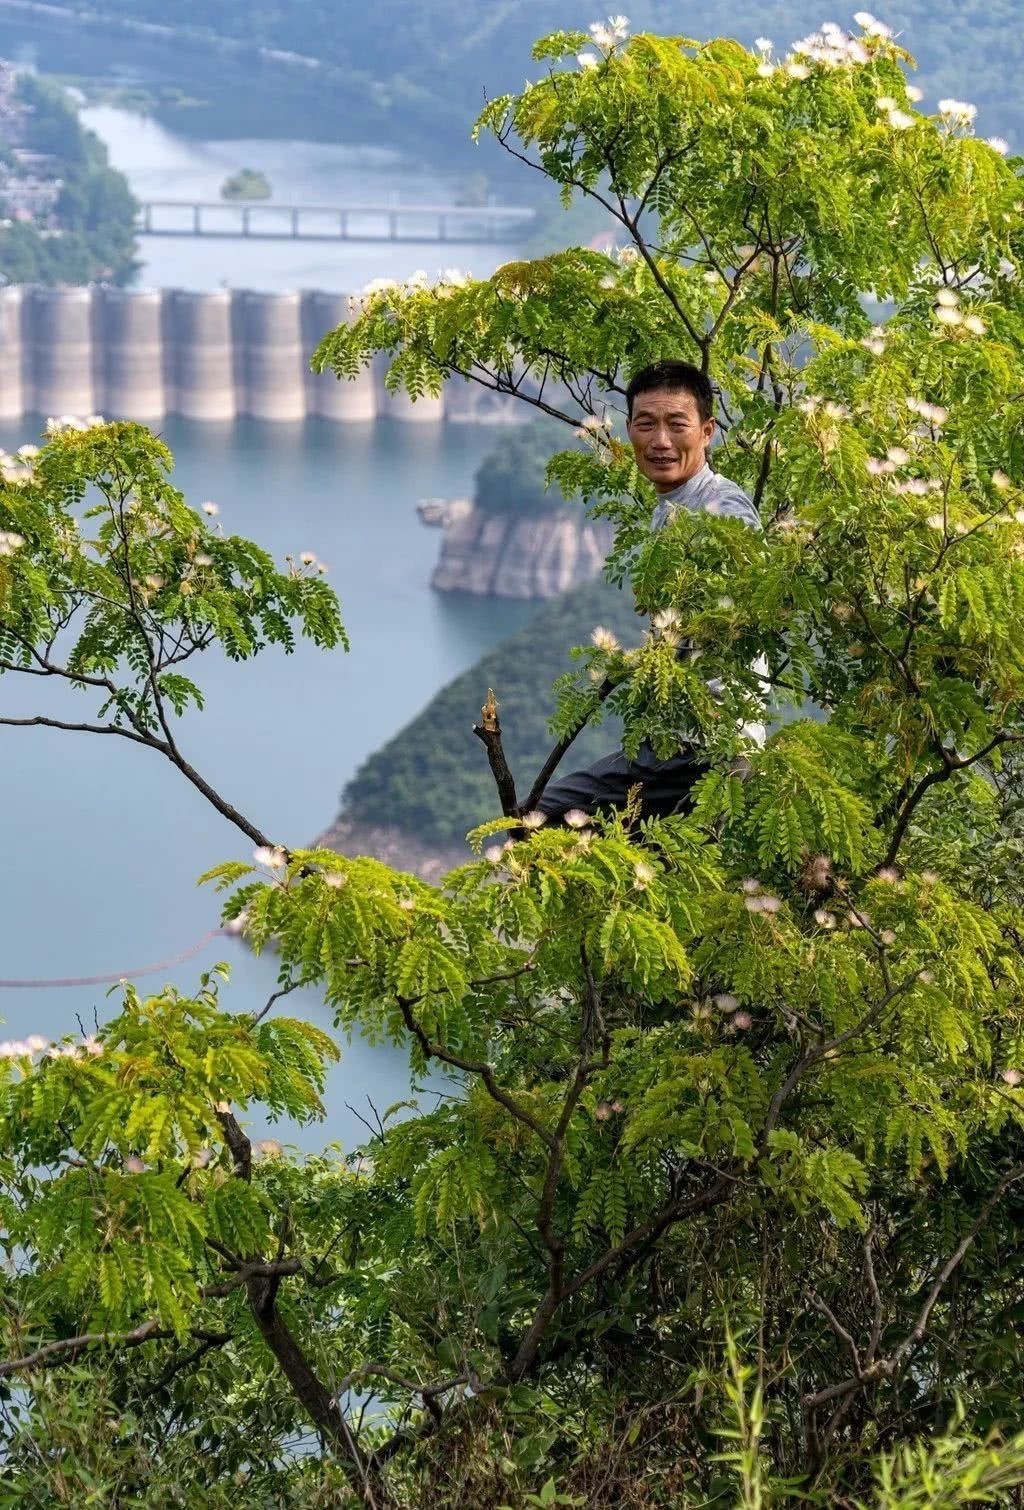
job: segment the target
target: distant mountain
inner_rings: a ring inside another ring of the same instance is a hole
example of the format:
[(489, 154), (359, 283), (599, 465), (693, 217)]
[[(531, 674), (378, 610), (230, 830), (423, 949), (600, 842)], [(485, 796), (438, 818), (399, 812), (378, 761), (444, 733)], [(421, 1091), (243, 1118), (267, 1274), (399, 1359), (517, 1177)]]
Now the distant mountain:
[[(378, 0), (372, 5), (341, 0), (176, 0), (172, 8), (162, 0), (71, 0), (77, 10), (148, 22), (302, 55), (351, 74), (363, 93), (369, 80), (377, 102), (432, 126), (440, 136), (463, 133), (488, 93), (519, 87), (532, 68), (528, 50), (535, 37), (560, 28), (585, 26), (598, 12), (580, 0), (488, 0)], [(1024, 63), (1024, 30), (1019, 0), (879, 0), (881, 18), (897, 29), (904, 44), (919, 59), (920, 82), (931, 100), (951, 93), (979, 104), (981, 133), (1006, 135), (1018, 148), (1024, 145), (1024, 97), (1019, 86)], [(725, 33), (749, 44), (756, 35), (771, 36), (780, 49), (821, 24), (823, 0), (793, 0), (788, 5), (739, 0), (698, 5), (677, 0), (633, 0), (625, 5), (634, 27), (703, 37)], [(831, 17), (843, 25), (850, 18), (840, 11)]]

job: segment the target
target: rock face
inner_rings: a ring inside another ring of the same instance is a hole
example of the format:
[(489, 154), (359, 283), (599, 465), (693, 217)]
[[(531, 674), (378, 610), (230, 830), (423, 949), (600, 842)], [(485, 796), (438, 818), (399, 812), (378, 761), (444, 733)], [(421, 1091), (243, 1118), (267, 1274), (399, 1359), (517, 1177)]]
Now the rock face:
[(415, 875), (421, 879), (435, 884), (449, 871), (472, 857), (467, 845), (446, 847), (428, 844), (416, 836), (393, 825), (366, 823), (342, 813), (331, 827), (314, 841), (314, 847), (325, 847), (345, 855), (366, 855), (375, 858), (397, 870)]
[(432, 585), (439, 590), (524, 599), (547, 599), (594, 579), (601, 572), (613, 534), (609, 522), (587, 520), (579, 511), (566, 509), (536, 515), (474, 510), (446, 519), (440, 558), (432, 577)]

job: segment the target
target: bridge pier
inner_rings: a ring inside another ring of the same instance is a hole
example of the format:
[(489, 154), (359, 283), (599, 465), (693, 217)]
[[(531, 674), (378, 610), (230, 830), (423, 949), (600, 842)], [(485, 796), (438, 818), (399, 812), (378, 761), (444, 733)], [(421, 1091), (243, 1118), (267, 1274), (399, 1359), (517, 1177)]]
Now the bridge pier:
[(0, 286), (0, 419), (18, 419), (27, 407), (23, 371), (23, 290), (19, 285)]
[(244, 412), (256, 419), (275, 421), (297, 421), (303, 419), (306, 412), (304, 366), (306, 358), (301, 327), (301, 298), (297, 292), (248, 293), (240, 296), (243, 334)]
[(128, 418), (148, 423), (161, 420), (168, 408), (165, 381), (164, 299), (161, 290), (129, 290), (108, 287), (94, 290), (94, 326), (98, 348), (96, 365), (101, 379), (98, 395), (103, 412), (113, 417)]
[(303, 353), (306, 366), (307, 411), (328, 420), (346, 422), (365, 422), (374, 420), (378, 412), (375, 377), (372, 370), (363, 370), (354, 380), (340, 380), (330, 371), (320, 374), (312, 372), (308, 366), (310, 356), (326, 333), (344, 323), (352, 323), (356, 312), (349, 307), (349, 295), (308, 290), (303, 296)]
[(234, 419), (237, 411), (235, 391), (232, 296), (228, 290), (196, 292), (178, 290), (171, 295), (176, 413), (187, 419), (225, 421)]
[(87, 415), (95, 410), (93, 305), (91, 288), (85, 287), (35, 287), (31, 290), (28, 306), (29, 357), (32, 377), (31, 390), (33, 412), (46, 416)]

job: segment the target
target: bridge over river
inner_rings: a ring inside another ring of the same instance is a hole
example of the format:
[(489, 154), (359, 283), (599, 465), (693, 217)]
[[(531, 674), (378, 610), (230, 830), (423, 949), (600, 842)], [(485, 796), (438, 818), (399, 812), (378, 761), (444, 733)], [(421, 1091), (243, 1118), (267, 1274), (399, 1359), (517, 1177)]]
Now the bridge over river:
[(340, 206), (251, 202), (151, 200), (140, 203), (136, 229), (141, 234), (156, 236), (239, 238), (266, 240), (430, 242), (499, 242), (515, 240), (535, 222), (535, 210), (519, 207), (412, 204), (352, 204)]

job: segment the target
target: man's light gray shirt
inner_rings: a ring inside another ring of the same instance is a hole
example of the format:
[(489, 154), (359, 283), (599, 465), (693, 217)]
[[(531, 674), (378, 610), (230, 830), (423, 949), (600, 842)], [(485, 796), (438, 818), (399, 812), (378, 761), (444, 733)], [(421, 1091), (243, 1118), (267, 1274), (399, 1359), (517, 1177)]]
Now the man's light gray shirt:
[(652, 516), (651, 529), (658, 530), (665, 526), (678, 508), (682, 507), (695, 512), (703, 511), (715, 515), (738, 518), (755, 529), (761, 529), (761, 522), (753, 502), (737, 483), (715, 472), (706, 461), (702, 469), (671, 491), (662, 495)]
[[(761, 521), (754, 503), (738, 484), (715, 472), (706, 461), (702, 469), (671, 491), (662, 495), (651, 519), (651, 531), (661, 530), (681, 507), (696, 512), (702, 511), (714, 515), (738, 518), (750, 527), (761, 531)], [(764, 744), (765, 726), (759, 723), (743, 725), (741, 732), (756, 745)], [(767, 667), (763, 658), (758, 658), (753, 669), (761, 676), (767, 676)], [(721, 682), (715, 678), (707, 683), (713, 695), (720, 696)], [(685, 654), (689, 646), (683, 646), (680, 653)]]

